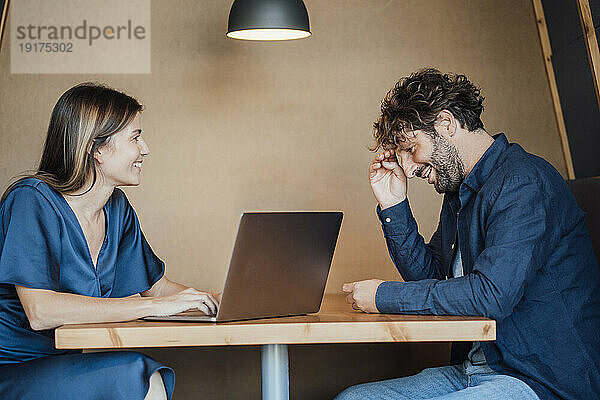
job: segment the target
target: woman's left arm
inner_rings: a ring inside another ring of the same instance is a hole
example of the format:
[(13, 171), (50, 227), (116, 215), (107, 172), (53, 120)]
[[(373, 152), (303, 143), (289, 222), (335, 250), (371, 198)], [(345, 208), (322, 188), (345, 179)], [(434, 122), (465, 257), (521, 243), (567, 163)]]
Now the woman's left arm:
[[(170, 280), (164, 275), (151, 287), (151, 288), (139, 294), (143, 297), (161, 297), (173, 295), (190, 288), (191, 287), (186, 286)], [(220, 305), (221, 300), (222, 292), (216, 293), (201, 291), (199, 292), (204, 293), (210, 295), (215, 301), (216, 299), (217, 306)]]
[(169, 280), (164, 274), (151, 288), (139, 294), (144, 297), (160, 297), (172, 295), (180, 292), (189, 288), (190, 287)]
[[(151, 288), (139, 294), (144, 297), (161, 297), (173, 295), (190, 288), (191, 287), (186, 286), (170, 280), (164, 275), (151, 287)], [(217, 302), (219, 305), (221, 298), (221, 293), (214, 293), (202, 291), (199, 292), (205, 293), (212, 296)]]

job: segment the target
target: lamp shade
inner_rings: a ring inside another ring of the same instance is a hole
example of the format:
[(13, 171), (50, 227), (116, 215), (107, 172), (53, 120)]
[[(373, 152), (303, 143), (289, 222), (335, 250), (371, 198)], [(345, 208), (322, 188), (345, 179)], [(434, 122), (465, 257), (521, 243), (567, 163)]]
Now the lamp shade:
[(304, 38), (311, 35), (307, 10), (302, 0), (235, 0), (230, 10), (227, 36), (231, 38), (250, 40), (286, 40)]

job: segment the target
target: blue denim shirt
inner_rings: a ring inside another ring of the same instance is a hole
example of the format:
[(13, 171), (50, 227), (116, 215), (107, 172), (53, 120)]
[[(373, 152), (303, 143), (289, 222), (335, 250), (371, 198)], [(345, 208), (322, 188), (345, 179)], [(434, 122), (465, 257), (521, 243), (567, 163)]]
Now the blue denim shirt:
[[(405, 282), (388, 281), (381, 284), (376, 293), (376, 307), (383, 313), (483, 316), (497, 320), (497, 341), (481, 343), (488, 365), (497, 372), (513, 376), (525, 381), (543, 399), (596, 399), (600, 394), (600, 269), (594, 255), (585, 217), (560, 174), (546, 161), (524, 151), (518, 144), (509, 144), (505, 136), (501, 133), (462, 183), (458, 193), (445, 194), (438, 227), (429, 243), (424, 242), (410, 209), (408, 200), (387, 209), (378, 211), (390, 254)], [(453, 279), (451, 269), (457, 240), (460, 247), (465, 276)]]

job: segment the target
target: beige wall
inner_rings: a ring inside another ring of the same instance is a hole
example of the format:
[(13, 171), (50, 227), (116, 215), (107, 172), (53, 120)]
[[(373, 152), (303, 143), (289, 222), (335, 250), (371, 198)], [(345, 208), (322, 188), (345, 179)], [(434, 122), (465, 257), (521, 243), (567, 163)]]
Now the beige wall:
[[(345, 218), (326, 291), (337, 292), (344, 281), (374, 277), (398, 279), (386, 251), (366, 175), (370, 158), (371, 126), (378, 113), (380, 101), (397, 79), (423, 66), (435, 66), (444, 71), (464, 73), (482, 87), (485, 98), (484, 125), (490, 133), (505, 131), (510, 140), (547, 159), (564, 174), (564, 167), (530, 1), (306, 0), (313, 34), (309, 39), (278, 43), (255, 43), (230, 40), (225, 35), (230, 1), (220, 0), (152, 1), (152, 74), (144, 75), (11, 75), (7, 41), (0, 56), (0, 184), (4, 187), (14, 175), (37, 164), (51, 108), (64, 90), (79, 82), (93, 80), (126, 90), (144, 103), (143, 127), (152, 155), (144, 164), (143, 185), (126, 190), (140, 218), (145, 233), (158, 255), (166, 261), (169, 277), (196, 287), (216, 291), (222, 287), (240, 213), (245, 210), (344, 210)], [(180, 367), (178, 398), (194, 393), (236, 377), (242, 380), (239, 391), (225, 397), (257, 397), (261, 387), (253, 380), (259, 373), (256, 349), (171, 350), (154, 353)], [(400, 345), (403, 357), (374, 345), (375, 361), (367, 357), (366, 347), (337, 347), (324, 355), (341, 360), (352, 349), (360, 364), (380, 363), (391, 368), (382, 375), (406, 372), (447, 358), (443, 351), (431, 358), (432, 345)], [(422, 233), (428, 239), (435, 227), (442, 198), (423, 182), (411, 182), (409, 196)], [(324, 389), (296, 398), (314, 398), (358, 379), (359, 373), (345, 373), (339, 362), (323, 360), (324, 369), (336, 369), (335, 379), (316, 385)], [(323, 380), (324, 371), (305, 362), (298, 373), (310, 380)], [(226, 361), (215, 363), (214, 382), (202, 377), (184, 378), (213, 365), (213, 356)]]

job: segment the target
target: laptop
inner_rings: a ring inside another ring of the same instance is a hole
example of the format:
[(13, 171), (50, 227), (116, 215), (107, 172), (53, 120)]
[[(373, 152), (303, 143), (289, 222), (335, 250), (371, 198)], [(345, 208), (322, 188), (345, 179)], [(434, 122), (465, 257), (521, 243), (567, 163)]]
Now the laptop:
[(216, 316), (208, 316), (198, 310), (191, 310), (169, 316), (150, 316), (143, 319), (154, 321), (168, 321), (219, 322), (298, 315), (318, 312), (320, 307), (343, 216), (343, 212), (245, 212), (241, 217), (220, 305)]

